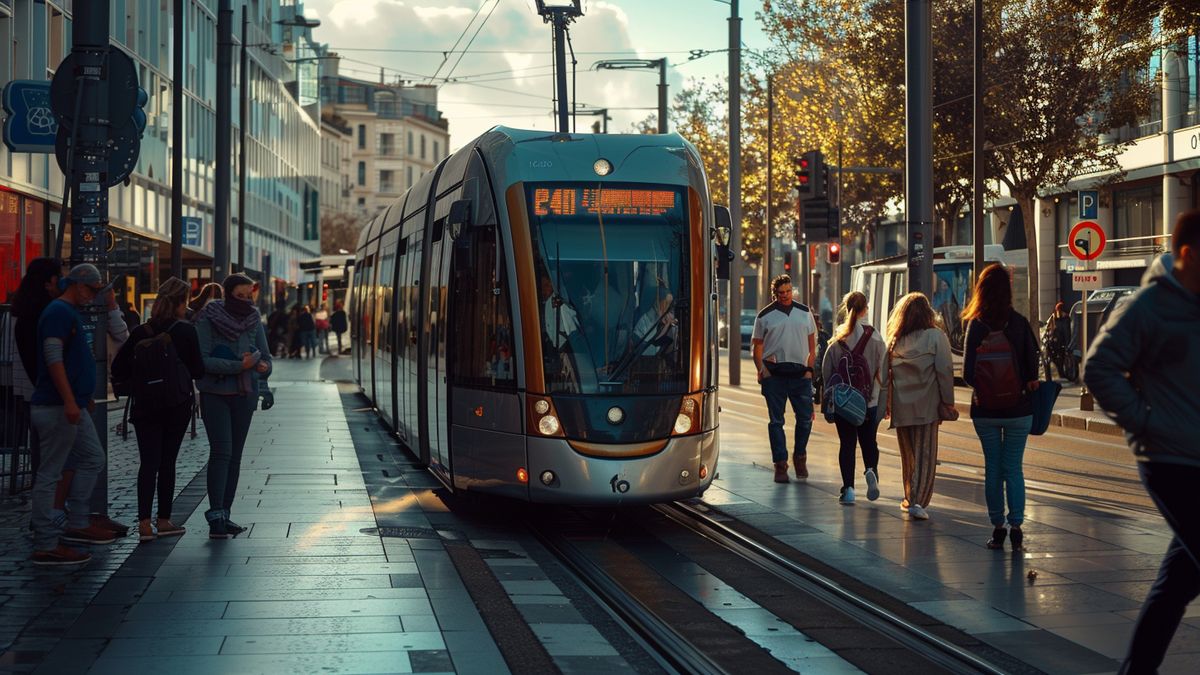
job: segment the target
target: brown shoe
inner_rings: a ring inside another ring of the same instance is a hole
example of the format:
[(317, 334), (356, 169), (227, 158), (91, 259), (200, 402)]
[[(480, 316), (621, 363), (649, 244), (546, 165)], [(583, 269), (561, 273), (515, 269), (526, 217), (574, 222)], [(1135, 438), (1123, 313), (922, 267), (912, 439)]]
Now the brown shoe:
[(149, 519), (144, 519), (138, 521), (139, 538), (139, 542), (142, 543), (153, 541), (157, 538), (157, 536)]
[(99, 527), (95, 525), (90, 525), (85, 528), (64, 530), (60, 537), (62, 541), (73, 543), (98, 544), (109, 544), (117, 540), (117, 536), (113, 531)]
[(778, 462), (774, 463), (775, 473), (774, 482), (779, 483), (789, 483), (787, 461), (783, 462)]
[(794, 468), (797, 479), (802, 480), (807, 479), (809, 475), (806, 465), (806, 454), (793, 454), (793, 460)]
[(165, 537), (180, 536), (186, 533), (186, 528), (176, 525), (168, 519), (163, 519), (159, 518), (157, 522), (157, 535), (160, 537)]

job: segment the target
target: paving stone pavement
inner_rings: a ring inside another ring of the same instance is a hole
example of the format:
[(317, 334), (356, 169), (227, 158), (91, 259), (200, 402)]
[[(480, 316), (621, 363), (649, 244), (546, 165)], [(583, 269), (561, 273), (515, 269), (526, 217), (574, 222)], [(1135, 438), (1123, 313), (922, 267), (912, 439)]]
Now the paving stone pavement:
[[(137, 547), (137, 538), (132, 535), (111, 545), (92, 547), (93, 560), (84, 566), (65, 570), (35, 567), (29, 561), (33, 548), (29, 530), (30, 508), (29, 491), (0, 500), (0, 670), (22, 672), (35, 668), (95, 599), (103, 587)], [(140, 463), (133, 429), (125, 439), (116, 430), (121, 421), (123, 405), (111, 404), (108, 416), (109, 443), (108, 486), (109, 516), (134, 527), (137, 513), (136, 475)], [(197, 415), (195, 439), (186, 433), (177, 464), (176, 494), (180, 495), (207, 464), (208, 448), (202, 422)], [(176, 510), (181, 517), (180, 504), (177, 497)]]

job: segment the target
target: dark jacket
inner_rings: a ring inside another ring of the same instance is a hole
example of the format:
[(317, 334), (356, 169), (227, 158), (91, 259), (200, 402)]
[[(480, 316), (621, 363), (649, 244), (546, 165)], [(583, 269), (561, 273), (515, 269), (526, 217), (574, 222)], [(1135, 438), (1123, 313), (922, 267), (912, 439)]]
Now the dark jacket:
[[(1026, 318), (1014, 310), (1010, 310), (1009, 316), (1003, 330), (1011, 345), (1019, 379), (1022, 383), (1023, 391), (1021, 402), (1009, 408), (1000, 410), (989, 410), (977, 405), (973, 396), (970, 414), (972, 418), (1015, 418), (1033, 415), (1032, 398), (1025, 384), (1039, 379), (1039, 347), (1030, 324)], [(965, 339), (965, 345), (963, 379), (970, 386), (975, 387), (975, 368), (977, 351), (987, 334), (994, 328), (979, 320), (971, 320), (968, 324)]]
[[(195, 327), (187, 321), (181, 320), (174, 323), (168, 331), (177, 353), (194, 381), (204, 376), (205, 371)], [(127, 340), (120, 348), (113, 360), (111, 369), (112, 379), (116, 381), (127, 379), (132, 376), (134, 353), (134, 349), (140, 341), (158, 334), (157, 328), (148, 323), (135, 327)], [(133, 404), (131, 418), (135, 420), (141, 416), (138, 403), (135, 397)], [(192, 405), (192, 401), (188, 400), (187, 405)]]
[(1154, 262), (1142, 289), (1122, 301), (1101, 329), (1087, 356), (1084, 381), (1105, 413), (1124, 429), (1133, 452), (1143, 460), (1200, 467), (1200, 445), (1197, 441), (1197, 431), (1200, 427), (1200, 394), (1195, 386), (1200, 370), (1200, 297), (1181, 285), (1174, 275), (1168, 258)]
[(342, 333), (348, 331), (348, 321), (346, 311), (340, 309), (333, 312), (330, 318), (331, 328), (335, 333)]
[(297, 329), (303, 332), (315, 330), (315, 322), (312, 313), (302, 312), (297, 319)]

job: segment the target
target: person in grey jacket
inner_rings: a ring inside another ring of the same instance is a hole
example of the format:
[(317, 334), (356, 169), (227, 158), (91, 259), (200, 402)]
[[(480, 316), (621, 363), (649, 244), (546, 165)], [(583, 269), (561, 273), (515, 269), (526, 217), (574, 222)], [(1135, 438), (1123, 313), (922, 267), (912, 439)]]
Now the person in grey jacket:
[(1200, 448), (1196, 431), (1200, 426), (1200, 396), (1194, 384), (1200, 375), (1200, 209), (1179, 215), (1172, 235), (1172, 253), (1153, 264), (1142, 289), (1119, 305), (1098, 335), (1087, 357), (1084, 378), (1098, 405), (1121, 426), (1136, 457), (1144, 487), (1175, 534), (1140, 612), (1121, 673), (1156, 673), (1189, 604), (1200, 595), (1200, 521), (1193, 496), (1200, 483)]
[(253, 303), (253, 280), (242, 274), (232, 274), (223, 281), (225, 300), (212, 300), (198, 312), (196, 329), (206, 374), (196, 383), (201, 395), (201, 411), (210, 444), (207, 484), (210, 509), (205, 513), (211, 539), (226, 539), (246, 530), (229, 519), (240, 473), (240, 463), (246, 438), (259, 395), (259, 380), (268, 376), (271, 370), (271, 356), (260, 314)]

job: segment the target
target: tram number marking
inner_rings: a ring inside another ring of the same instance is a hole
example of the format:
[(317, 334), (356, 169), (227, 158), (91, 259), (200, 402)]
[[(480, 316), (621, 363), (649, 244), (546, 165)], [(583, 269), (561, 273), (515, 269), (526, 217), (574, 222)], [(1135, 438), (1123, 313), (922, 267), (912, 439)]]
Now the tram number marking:
[(530, 160), (530, 167), (534, 169), (548, 169), (553, 168), (553, 160)]
[(623, 480), (619, 478), (619, 474), (615, 474), (610, 480), (610, 485), (613, 493), (619, 493), (623, 494), (628, 492), (631, 486), (627, 480)]

